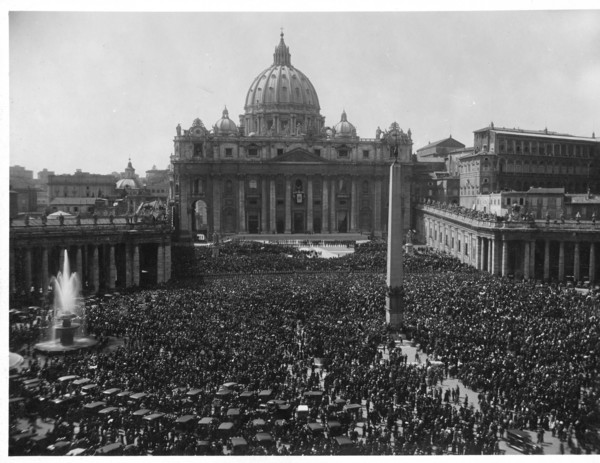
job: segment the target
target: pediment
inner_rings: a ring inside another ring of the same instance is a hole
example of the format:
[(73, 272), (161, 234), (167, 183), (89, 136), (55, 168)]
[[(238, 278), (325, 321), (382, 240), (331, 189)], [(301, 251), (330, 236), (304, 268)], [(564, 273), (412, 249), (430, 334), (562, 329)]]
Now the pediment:
[(273, 162), (284, 163), (288, 162), (293, 163), (324, 163), (327, 161), (315, 154), (300, 148), (296, 148), (284, 154), (272, 159)]

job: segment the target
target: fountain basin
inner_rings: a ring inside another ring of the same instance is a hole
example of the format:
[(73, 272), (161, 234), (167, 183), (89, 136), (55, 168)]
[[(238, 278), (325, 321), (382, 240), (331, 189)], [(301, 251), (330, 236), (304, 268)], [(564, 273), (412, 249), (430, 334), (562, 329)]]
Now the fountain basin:
[(92, 348), (98, 344), (98, 340), (91, 337), (74, 337), (72, 343), (67, 345), (63, 344), (60, 339), (57, 339), (39, 343), (35, 345), (35, 350), (49, 355), (54, 354), (68, 353), (84, 349)]

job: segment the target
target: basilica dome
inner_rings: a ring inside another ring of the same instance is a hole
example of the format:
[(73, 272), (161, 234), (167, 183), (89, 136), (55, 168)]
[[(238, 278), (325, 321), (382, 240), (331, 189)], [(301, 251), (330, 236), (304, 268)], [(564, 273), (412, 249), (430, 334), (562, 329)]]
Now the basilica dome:
[(246, 127), (247, 132), (264, 133), (268, 131), (272, 133), (285, 133), (294, 134), (311, 130), (320, 131), (323, 125), (318, 96), (314, 86), (305, 74), (292, 66), (289, 48), (285, 43), (282, 32), (279, 45), (275, 48), (273, 64), (258, 75), (252, 83), (247, 93), (244, 109), (246, 114), (242, 118)]
[(344, 110), (341, 116), (341, 119), (339, 123), (335, 125), (334, 130), (334, 137), (338, 138), (339, 137), (357, 137), (355, 126), (347, 120), (347, 116), (345, 110)]

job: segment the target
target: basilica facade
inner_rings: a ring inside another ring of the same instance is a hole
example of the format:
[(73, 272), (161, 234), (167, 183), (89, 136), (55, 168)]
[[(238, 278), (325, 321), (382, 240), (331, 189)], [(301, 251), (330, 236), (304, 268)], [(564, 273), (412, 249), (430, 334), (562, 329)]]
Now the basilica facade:
[(389, 165), (396, 160), (404, 164), (405, 187), (404, 204), (406, 229), (410, 223), (410, 183), (412, 151), (412, 141), (410, 129), (405, 133), (395, 121), (384, 132), (378, 128), (373, 139), (360, 138), (343, 109), (338, 123), (328, 127), (321, 113), (317, 92), (308, 77), (292, 65), (290, 53), (282, 35), (274, 53), (272, 65), (256, 76), (250, 85), (244, 105), (244, 111), (236, 125), (225, 108), (213, 127), (206, 127), (200, 118), (196, 118), (188, 129), (177, 126), (171, 165), (171, 195), (177, 206), (174, 221), (177, 237), (183, 241), (198, 234), (214, 235), (243, 234), (313, 234), (363, 233), (381, 235), (387, 231)]

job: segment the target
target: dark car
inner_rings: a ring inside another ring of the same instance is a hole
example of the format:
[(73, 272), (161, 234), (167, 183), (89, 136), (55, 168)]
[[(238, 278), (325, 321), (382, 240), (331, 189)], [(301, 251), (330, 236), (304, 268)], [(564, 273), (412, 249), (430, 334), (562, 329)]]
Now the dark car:
[(506, 436), (506, 440), (509, 446), (525, 454), (539, 454), (543, 452), (540, 446), (533, 443), (530, 436), (527, 432), (515, 429), (508, 429)]

